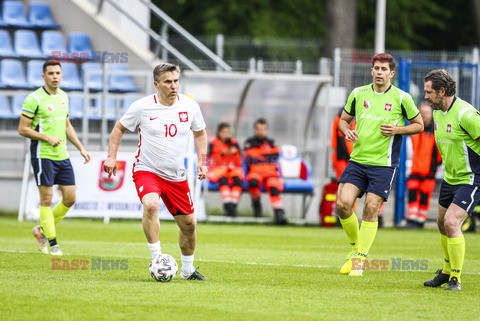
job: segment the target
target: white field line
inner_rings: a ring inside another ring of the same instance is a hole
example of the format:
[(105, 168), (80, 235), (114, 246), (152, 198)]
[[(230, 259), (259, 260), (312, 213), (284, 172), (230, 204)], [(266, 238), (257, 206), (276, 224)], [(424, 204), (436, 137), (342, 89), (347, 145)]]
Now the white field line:
[[(200, 259), (196, 259), (196, 261), (205, 262), (225, 264), (240, 264), (249, 265), (272, 266), (297, 267), (326, 269), (324, 268), (338, 268), (338, 266), (325, 266), (319, 265), (297, 264), (286, 264), (263, 262), (243, 262), (239, 261), (219, 260)], [(33, 254), (39, 254), (39, 251), (28, 251), (5, 249), (0, 249), (0, 252), (10, 253)], [(131, 258), (148, 259), (148, 256), (138, 256), (112, 255), (107, 255), (104, 257), (115, 257), (124, 259), (127, 258)], [(421, 270), (399, 270), (395, 272), (418, 272), (431, 273), (431, 271)], [(81, 254), (77, 253), (73, 254), (69, 253), (64, 253), (67, 255), (90, 256), (96, 256), (93, 254)], [(462, 274), (467, 274), (480, 275), (480, 272), (470, 272), (462, 272)]]

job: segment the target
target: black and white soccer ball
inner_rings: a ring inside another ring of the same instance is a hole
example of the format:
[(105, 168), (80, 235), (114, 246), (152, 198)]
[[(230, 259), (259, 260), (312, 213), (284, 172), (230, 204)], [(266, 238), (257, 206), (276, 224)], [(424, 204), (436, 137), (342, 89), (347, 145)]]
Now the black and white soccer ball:
[(159, 282), (169, 282), (175, 277), (178, 272), (178, 265), (175, 259), (171, 255), (167, 254), (160, 254), (152, 259), (149, 266), (149, 270), (151, 275), (153, 279)]

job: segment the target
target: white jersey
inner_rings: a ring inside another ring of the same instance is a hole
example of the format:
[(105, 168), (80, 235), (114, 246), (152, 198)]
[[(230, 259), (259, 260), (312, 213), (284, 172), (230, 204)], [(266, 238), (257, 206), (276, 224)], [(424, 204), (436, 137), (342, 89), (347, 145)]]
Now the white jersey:
[(148, 171), (168, 180), (175, 181), (182, 181), (186, 179), (185, 169), (184, 165), (189, 131), (202, 131), (206, 126), (199, 105), (192, 99), (180, 93), (172, 106), (165, 106), (159, 103), (159, 97), (155, 94), (139, 99), (132, 103), (124, 115), (120, 118), (120, 123), (130, 131), (138, 129), (139, 139), (138, 151), (135, 157), (136, 161), (134, 165), (133, 171)]

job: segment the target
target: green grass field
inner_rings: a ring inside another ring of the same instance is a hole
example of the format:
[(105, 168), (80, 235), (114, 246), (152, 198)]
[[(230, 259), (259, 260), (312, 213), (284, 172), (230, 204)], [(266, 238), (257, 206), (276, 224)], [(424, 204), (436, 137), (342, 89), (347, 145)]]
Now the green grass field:
[[(180, 280), (178, 276), (171, 283), (157, 283), (148, 274), (149, 254), (140, 221), (112, 222), (106, 225), (102, 221), (67, 219), (57, 227), (57, 236), (66, 260), (128, 260), (128, 270), (92, 270), (91, 262), (86, 270), (52, 270), (52, 257), (38, 252), (36, 242), (31, 233), (34, 222), (18, 222), (12, 218), (0, 218), (0, 320), (267, 320), (439, 320), (446, 319), (471, 320), (480, 318), (478, 304), (480, 286), (480, 234), (466, 234), (467, 245), (461, 293), (446, 291), (441, 288), (425, 288), (422, 282), (433, 276), (433, 272), (442, 266), (442, 254), (438, 233), (432, 230), (416, 231), (379, 230), (370, 255), (370, 259), (428, 260), (428, 271), (365, 271), (364, 277), (356, 278), (340, 275), (339, 269), (349, 248), (344, 232), (336, 227), (331, 229), (314, 227), (199, 224), (196, 263), (200, 272), (211, 280), (205, 282)], [(177, 228), (174, 223), (162, 221), (161, 234), (162, 250), (180, 260), (180, 254), (177, 243)]]

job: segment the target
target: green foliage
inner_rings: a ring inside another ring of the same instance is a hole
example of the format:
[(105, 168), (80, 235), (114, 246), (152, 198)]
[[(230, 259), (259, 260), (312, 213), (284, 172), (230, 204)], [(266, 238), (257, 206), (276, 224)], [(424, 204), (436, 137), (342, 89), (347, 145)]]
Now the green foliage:
[[(178, 276), (170, 283), (155, 283), (148, 273), (149, 253), (139, 219), (105, 224), (101, 221), (67, 219), (58, 226), (58, 239), (64, 253), (62, 260), (128, 260), (128, 270), (92, 270), (90, 263), (87, 270), (52, 270), (52, 257), (38, 252), (31, 230), (34, 224), (30, 222), (21, 223), (9, 218), (0, 218), (1, 229), (0, 242), (0, 320), (161, 320), (396, 320), (441, 320), (445, 319), (468, 320), (478, 319), (477, 303), (479, 298), (480, 234), (465, 235), (467, 246), (462, 282), (463, 292), (451, 293), (439, 288), (426, 288), (422, 285), (443, 263), (438, 232), (433, 230), (415, 231), (379, 230), (368, 257), (379, 260), (397, 258), (416, 260), (428, 259), (428, 271), (365, 271), (364, 277), (356, 278), (340, 275), (339, 268), (349, 250), (347, 238), (341, 229), (312, 227), (208, 224), (199, 224), (195, 266), (200, 266), (200, 272), (211, 280), (204, 282), (181, 281)], [(162, 221), (161, 234), (162, 250), (180, 260), (177, 238), (178, 228), (173, 222)]]

